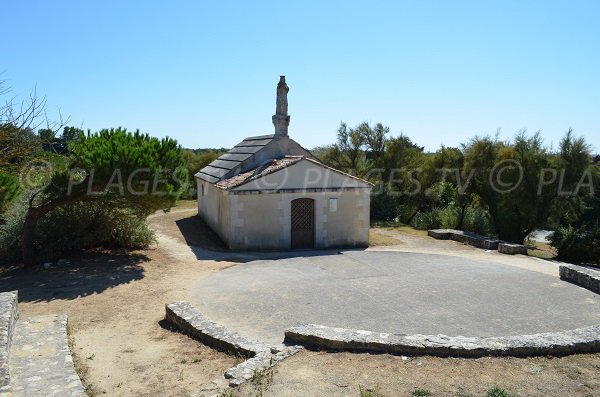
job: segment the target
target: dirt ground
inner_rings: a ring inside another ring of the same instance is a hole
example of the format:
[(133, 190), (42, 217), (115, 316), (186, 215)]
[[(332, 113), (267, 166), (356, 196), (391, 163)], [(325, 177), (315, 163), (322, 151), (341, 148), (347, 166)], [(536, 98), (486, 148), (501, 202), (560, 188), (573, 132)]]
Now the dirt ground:
[[(9, 269), (0, 273), (0, 291), (19, 289), (21, 317), (53, 313), (68, 313), (73, 353), (78, 370), (91, 395), (126, 396), (187, 396), (234, 364), (236, 359), (208, 348), (170, 329), (163, 321), (165, 303), (186, 299), (196, 279), (236, 264), (225, 260), (212, 260), (210, 252), (203, 256), (191, 250), (188, 244), (201, 246), (209, 252), (223, 251), (223, 247), (195, 216), (195, 203), (187, 201), (168, 213), (155, 215), (148, 220), (157, 234), (158, 244), (150, 249), (133, 253), (117, 252), (90, 253), (70, 258), (71, 264), (33, 270)], [(552, 358), (529, 358), (445, 359), (429, 357), (402, 357), (386, 355), (308, 352), (300, 353), (277, 366), (271, 377), (260, 377), (235, 393), (242, 396), (410, 396), (416, 388), (428, 390), (432, 396), (485, 396), (487, 390), (497, 385), (518, 396), (600, 396), (600, 354)], [(556, 266), (538, 259), (509, 257), (446, 241), (436, 241), (411, 230), (376, 228), (372, 233), (381, 244), (373, 248), (438, 253), (496, 261), (551, 274), (556, 274)]]
[[(424, 357), (405, 357), (386, 355), (310, 352), (300, 353), (277, 366), (270, 383), (259, 386), (251, 384), (244, 385), (237, 395), (247, 397), (259, 395), (266, 397), (289, 397), (312, 396), (351, 397), (375, 396), (382, 397), (411, 396), (416, 389), (428, 391), (430, 396), (452, 396), (456, 397), (485, 396), (490, 389), (497, 387), (505, 390), (511, 396), (554, 396), (558, 397), (575, 396), (593, 396), (600, 391), (600, 355), (579, 355), (560, 358), (497, 358), (463, 359)], [(360, 394), (360, 389), (372, 390), (372, 394)]]
[(236, 359), (211, 349), (181, 334), (171, 331), (164, 323), (165, 304), (186, 298), (186, 292), (197, 277), (231, 265), (225, 262), (197, 261), (181, 237), (176, 247), (168, 235), (181, 235), (175, 221), (190, 217), (194, 212), (184, 206), (170, 213), (153, 217), (150, 221), (157, 234), (159, 245), (150, 249), (133, 253), (92, 253), (72, 258), (69, 266), (52, 265), (49, 269), (24, 270), (17, 269), (0, 274), (0, 290), (19, 289), (20, 297), (19, 309), (22, 317), (53, 313), (68, 313), (72, 350), (78, 371), (91, 395), (126, 396), (182, 396), (198, 390), (202, 385), (221, 375), (224, 370), (235, 364)]

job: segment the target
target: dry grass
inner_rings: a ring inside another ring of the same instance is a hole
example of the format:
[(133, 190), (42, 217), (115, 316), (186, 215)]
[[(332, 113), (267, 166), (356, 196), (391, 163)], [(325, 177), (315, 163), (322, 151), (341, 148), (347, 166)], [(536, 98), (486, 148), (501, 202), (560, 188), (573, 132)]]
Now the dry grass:
[(372, 224), (372, 229), (380, 230), (393, 231), (412, 236), (419, 237), (427, 237), (427, 231), (423, 230), (418, 230), (410, 226), (401, 223), (391, 222), (376, 222)]
[(374, 246), (394, 246), (399, 245), (404, 243), (398, 239), (393, 237), (386, 234), (384, 230), (378, 229), (371, 229), (369, 232), (369, 246), (373, 247)]
[[(263, 397), (326, 396), (330, 397), (363, 396), (375, 395), (381, 397), (421, 395), (442, 396), (472, 396), (483, 397), (487, 395), (499, 396), (503, 389), (510, 396), (531, 397), (596, 396), (600, 387), (600, 375), (599, 354), (584, 354), (562, 357), (545, 357), (519, 358), (501, 357), (470, 359), (439, 358), (426, 356), (414, 357), (344, 353), (329, 353), (304, 351), (286, 360), (278, 365), (273, 381)], [(255, 397), (254, 389), (248, 385), (241, 388), (243, 397)], [(494, 389), (497, 394), (489, 394)]]
[(423, 230), (419, 230), (409, 226), (405, 225), (398, 225), (400, 226), (396, 226), (387, 228), (388, 230), (392, 230), (405, 234), (417, 237), (421, 237), (425, 238), (428, 237), (427, 232), (428, 231)]
[(553, 259), (556, 257), (557, 253), (554, 247), (547, 243), (539, 242), (531, 242), (528, 246), (528, 255), (534, 257), (545, 259)]

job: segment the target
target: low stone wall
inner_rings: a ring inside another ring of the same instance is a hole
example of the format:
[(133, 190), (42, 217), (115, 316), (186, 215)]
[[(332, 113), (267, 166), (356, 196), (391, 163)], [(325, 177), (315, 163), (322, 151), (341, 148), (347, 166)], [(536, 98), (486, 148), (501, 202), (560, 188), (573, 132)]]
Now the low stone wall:
[(166, 305), (166, 320), (191, 337), (213, 348), (232, 354), (245, 356), (247, 360), (225, 371), (224, 378), (216, 379), (203, 387), (198, 396), (217, 395), (226, 387), (236, 387), (251, 379), (257, 371), (263, 371), (271, 368), (280, 361), (298, 352), (303, 347), (299, 346), (272, 346), (240, 335), (234, 331), (228, 329), (206, 318), (188, 302), (182, 301)]
[(433, 229), (428, 231), (428, 235), (433, 238), (444, 240), (451, 240), (471, 245), (478, 248), (489, 250), (498, 250), (498, 252), (508, 254), (520, 254), (527, 255), (527, 247), (523, 245), (507, 243), (500, 240), (495, 239), (473, 233), (450, 229)]
[(10, 350), (16, 321), (18, 318), (18, 294), (17, 290), (12, 292), (0, 293), (0, 389), (6, 387), (10, 384), (9, 361)]
[(428, 232), (426, 233), (431, 237), (436, 239), (447, 240), (451, 239), (452, 234), (456, 231), (455, 230), (449, 229), (434, 229), (426, 231)]
[(206, 318), (195, 308), (189, 302), (182, 301), (166, 305), (166, 320), (176, 326), (184, 333), (208, 346), (233, 355), (240, 355), (247, 358), (253, 357), (258, 353), (263, 351), (270, 350), (270, 346), (266, 344), (242, 336)]
[(600, 270), (591, 269), (586, 267), (567, 264), (559, 266), (559, 273), (561, 279), (572, 283), (594, 292), (600, 295)]
[(478, 248), (489, 250), (497, 250), (500, 240), (492, 239), (476, 234), (468, 232), (453, 230), (451, 234), (451, 239), (455, 241), (468, 244), (474, 246)]
[(310, 349), (333, 351), (345, 351), (379, 353), (385, 353), (399, 355), (430, 355), (444, 357), (468, 357), (472, 358), (490, 356), (510, 356), (523, 357), (527, 356), (562, 355), (600, 351), (600, 325), (568, 331), (552, 333), (543, 333), (531, 335), (483, 338), (458, 336), (454, 337), (442, 335), (431, 336), (427, 335), (405, 335), (327, 327), (320, 325), (308, 324), (289, 329), (285, 333), (285, 344), (298, 344)]
[(525, 246), (520, 244), (516, 244), (506, 243), (502, 242), (504, 243), (499, 243), (498, 247), (498, 251), (501, 253), (512, 255), (520, 254), (523, 255), (527, 255), (527, 247)]
[(303, 348), (300, 346), (283, 346), (280, 348), (273, 348), (269, 351), (259, 352), (256, 356), (241, 363), (225, 371), (224, 376), (226, 379), (230, 379), (229, 384), (230, 386), (235, 387), (252, 378), (257, 370), (263, 370), (271, 368), (284, 359), (293, 355)]
[(16, 325), (12, 349), (11, 364), (11, 396), (16, 397), (43, 396), (66, 397), (86, 397), (87, 395), (79, 377), (75, 370), (68, 340), (68, 319), (66, 315), (43, 315), (25, 318), (21, 318)]

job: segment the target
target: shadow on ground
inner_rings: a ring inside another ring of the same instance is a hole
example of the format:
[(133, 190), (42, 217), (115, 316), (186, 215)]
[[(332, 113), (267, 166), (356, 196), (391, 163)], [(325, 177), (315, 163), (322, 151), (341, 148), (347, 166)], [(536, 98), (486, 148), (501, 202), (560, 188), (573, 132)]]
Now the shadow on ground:
[(276, 251), (233, 251), (228, 249), (226, 245), (214, 231), (198, 216), (196, 215), (177, 220), (175, 222), (186, 242), (198, 260), (204, 260), (223, 261), (237, 263), (246, 263), (258, 260), (271, 260), (284, 259), (296, 257), (308, 257), (328, 255), (335, 255), (340, 253), (338, 249), (320, 250)]
[(226, 252), (228, 250), (225, 244), (213, 230), (198, 216), (194, 215), (189, 217), (177, 220), (175, 222), (187, 244), (192, 247), (198, 247), (206, 250), (220, 252)]
[(0, 274), (0, 292), (19, 290), (19, 302), (37, 302), (57, 300), (69, 300), (102, 292), (115, 286), (142, 279), (144, 275), (144, 270), (141, 264), (150, 260), (143, 254), (122, 253), (118, 252), (102, 253), (94, 252), (80, 255), (71, 259), (69, 265), (60, 265), (54, 264), (47, 269), (42, 266), (27, 268), (19, 266), (3, 270)]

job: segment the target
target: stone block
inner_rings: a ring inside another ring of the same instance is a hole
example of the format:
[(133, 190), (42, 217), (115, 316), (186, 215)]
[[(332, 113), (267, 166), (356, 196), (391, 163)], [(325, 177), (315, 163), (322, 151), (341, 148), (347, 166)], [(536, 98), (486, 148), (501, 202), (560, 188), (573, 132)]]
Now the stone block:
[(498, 244), (498, 252), (506, 254), (514, 255), (517, 254), (527, 255), (527, 248), (525, 245), (517, 244), (505, 243), (503, 242)]
[(0, 293), (0, 388), (10, 385), (9, 359), (12, 341), (16, 322), (18, 318), (18, 291), (13, 291), (11, 292)]
[(581, 266), (567, 264), (559, 266), (559, 274), (561, 279), (572, 283), (594, 292), (600, 295), (600, 270), (597, 270)]
[(428, 230), (427, 234), (431, 237), (436, 239), (447, 240), (451, 238), (451, 233), (454, 231), (450, 229), (431, 229), (433, 230)]

